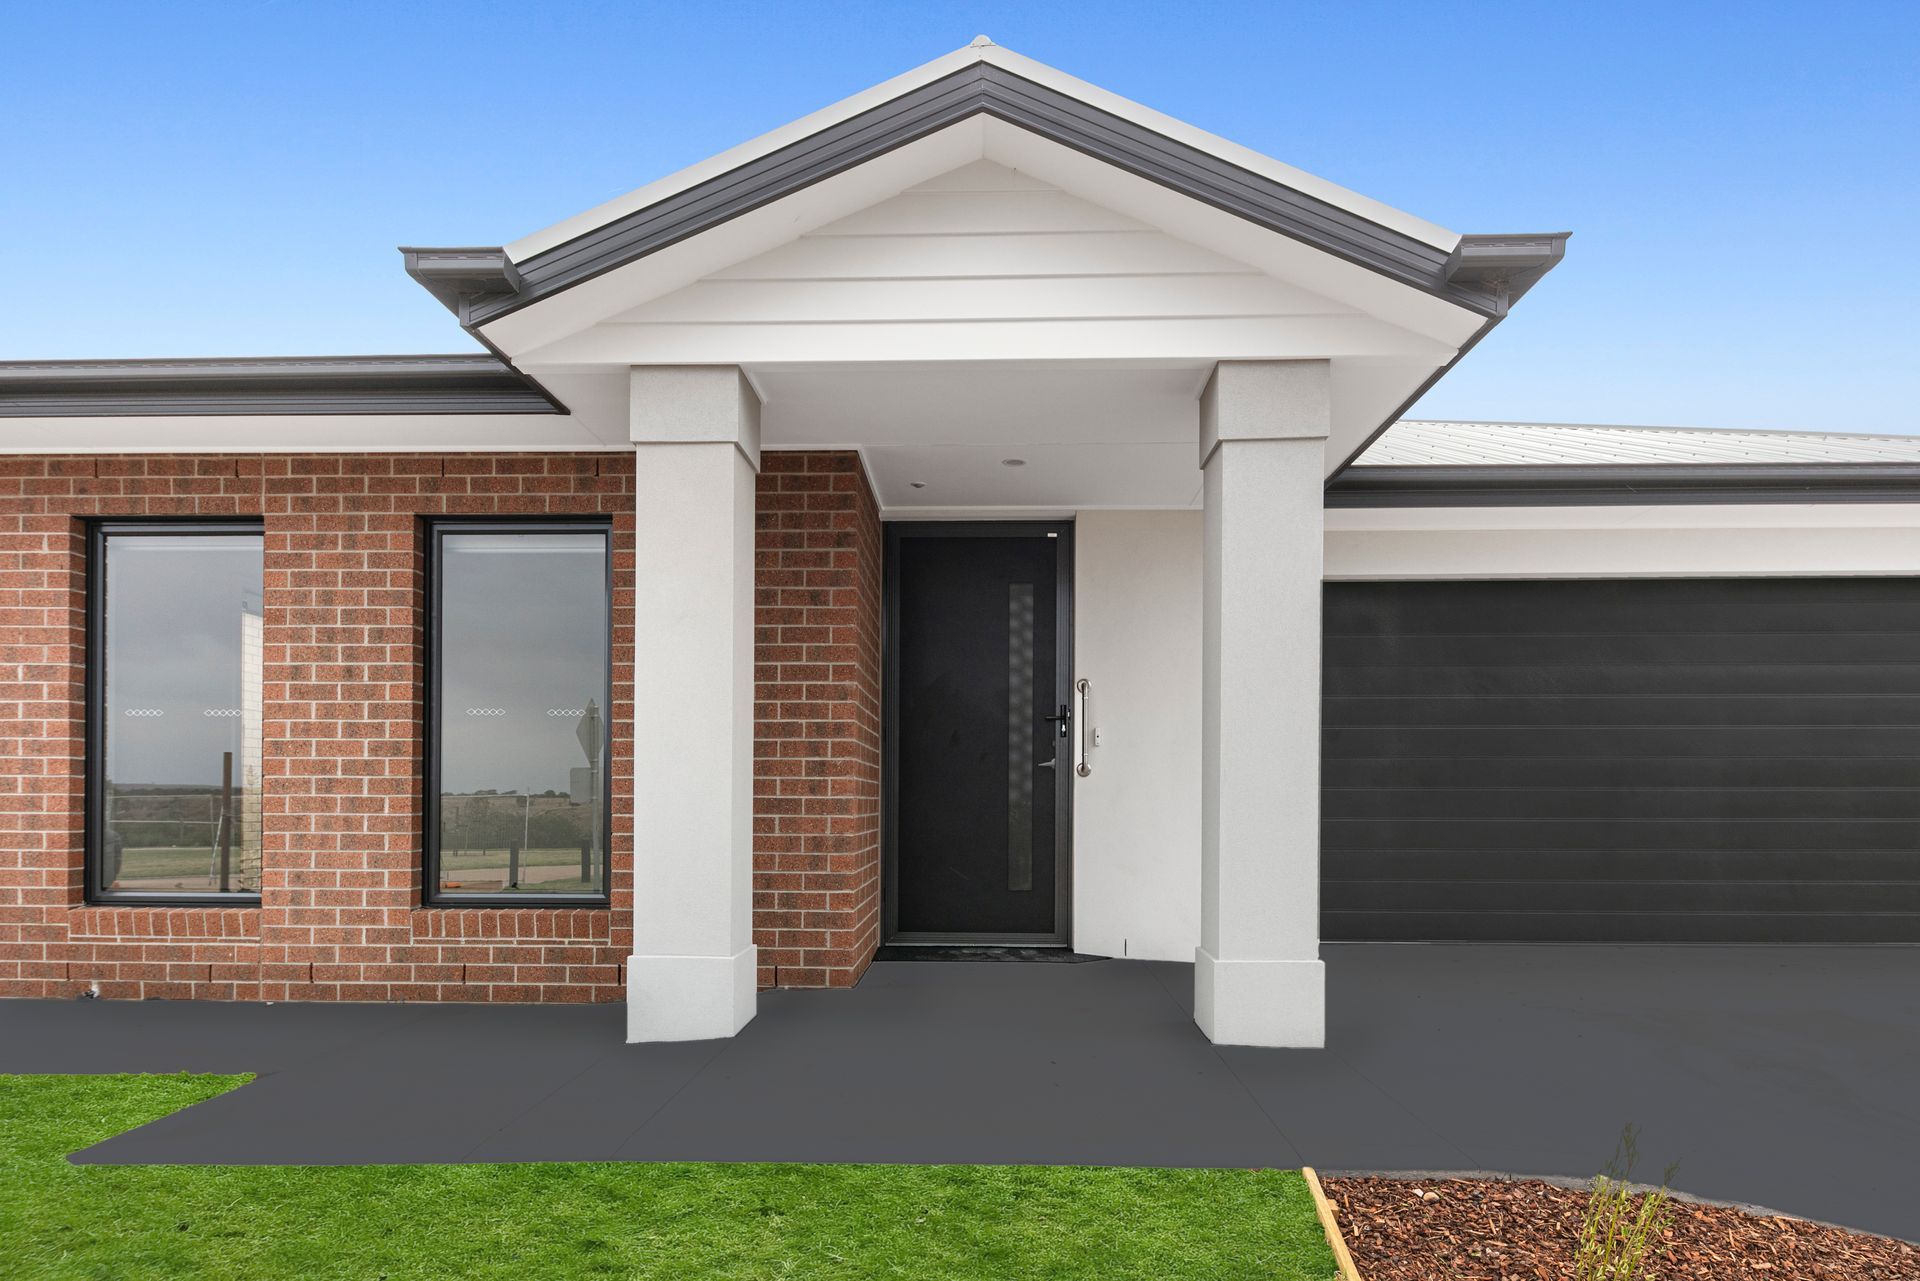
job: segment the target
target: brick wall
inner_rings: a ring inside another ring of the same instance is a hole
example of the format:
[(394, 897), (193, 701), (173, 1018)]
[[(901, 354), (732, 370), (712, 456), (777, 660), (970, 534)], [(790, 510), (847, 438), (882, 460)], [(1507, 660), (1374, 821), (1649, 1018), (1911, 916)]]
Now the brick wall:
[(864, 971), (878, 943), (880, 924), (880, 812), (881, 534), (877, 506), (858, 456), (850, 452), (766, 454), (758, 484), (756, 599), (756, 719), (754, 906), (761, 986), (852, 986)]
[[(632, 944), (633, 454), (0, 457), (0, 995), (70, 997), (96, 982), (104, 996), (232, 999), (610, 1001), (623, 998), (620, 967)], [(609, 910), (421, 906), (424, 516), (605, 513), (614, 519), (614, 748)], [(260, 907), (143, 907), (84, 903), (85, 518), (259, 516), (265, 523), (263, 890)], [(869, 962), (879, 933), (880, 533), (876, 505), (856, 454), (767, 454), (759, 488), (755, 909), (763, 985), (850, 986)]]
[[(256, 999), (596, 1001), (622, 998), (620, 966), (631, 947), (633, 454), (34, 457), (0, 458), (0, 995), (67, 996), (96, 982), (105, 996)], [(610, 845), (611, 910), (423, 907), (420, 902), (423, 693), (420, 667), (425, 515), (607, 514), (614, 519), (614, 805)], [(83, 898), (84, 517), (259, 515), (265, 522), (263, 892), (259, 908), (87, 906)]]

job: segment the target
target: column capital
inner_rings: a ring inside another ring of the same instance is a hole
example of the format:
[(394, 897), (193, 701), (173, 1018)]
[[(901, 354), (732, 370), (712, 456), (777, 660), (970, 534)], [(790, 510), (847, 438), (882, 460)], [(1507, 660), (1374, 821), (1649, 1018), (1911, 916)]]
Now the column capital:
[(760, 398), (738, 365), (659, 365), (630, 367), (630, 439), (636, 444), (688, 443), (733, 443), (757, 472), (760, 465)]
[(1203, 469), (1222, 442), (1230, 440), (1256, 440), (1326, 438), (1331, 426), (1330, 363), (1323, 360), (1218, 361), (1200, 396), (1200, 465)]

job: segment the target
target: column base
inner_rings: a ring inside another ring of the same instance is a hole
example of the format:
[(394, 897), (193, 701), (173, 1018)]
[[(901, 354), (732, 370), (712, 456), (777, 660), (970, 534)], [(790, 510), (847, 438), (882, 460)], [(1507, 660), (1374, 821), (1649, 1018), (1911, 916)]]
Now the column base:
[(1219, 960), (1203, 948), (1195, 948), (1195, 1021), (1213, 1044), (1292, 1048), (1322, 1048), (1325, 1043), (1325, 974), (1323, 961)]
[(627, 970), (629, 1043), (700, 1040), (732, 1037), (755, 1016), (757, 948), (750, 946), (735, 954), (723, 957), (630, 955)]

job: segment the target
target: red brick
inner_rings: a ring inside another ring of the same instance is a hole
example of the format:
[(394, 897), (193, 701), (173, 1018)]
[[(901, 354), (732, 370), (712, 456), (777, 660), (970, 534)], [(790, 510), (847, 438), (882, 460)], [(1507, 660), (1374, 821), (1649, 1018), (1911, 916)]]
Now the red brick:
[[(880, 526), (876, 504), (857, 455), (842, 451), (766, 454), (758, 484), (756, 564), (755, 938), (760, 947), (761, 986), (851, 987), (869, 963), (879, 940)], [(824, 865), (829, 855), (846, 860), (829, 878)]]
[[(22, 456), (0, 461), (0, 658), (0, 706), (12, 705), (14, 718), (1, 724), (0, 811), (19, 870), (0, 869), (0, 994), (63, 996), (97, 981), (106, 997), (307, 1000), (620, 1000), (617, 964), (595, 964), (631, 942), (631, 817), (612, 824), (611, 910), (451, 911), (419, 908), (421, 557), (419, 516), (447, 509), (448, 493), (476, 514), (603, 513), (614, 517), (615, 595), (633, 599), (632, 455)], [(79, 516), (260, 515), (266, 526), (266, 877), (260, 909), (87, 907), (80, 898), (85, 547)], [(616, 616), (614, 752), (615, 811), (631, 808), (631, 627)], [(448, 944), (502, 916), (513, 917), (514, 958), (476, 978)], [(468, 477), (515, 476), (495, 494), (469, 485)], [(521, 493), (517, 477), (539, 473), (540, 493)], [(559, 958), (543, 954), (543, 943), (567, 949)]]
[[(635, 601), (631, 451), (607, 454), (46, 456), (0, 459), (0, 665), (0, 813), (15, 860), (0, 870), (0, 995), (57, 996), (97, 982), (103, 996), (212, 999), (620, 1001), (622, 959), (632, 945), (632, 628), (623, 620)], [(614, 781), (610, 909), (425, 908), (420, 905), (422, 516), (447, 512), (482, 514), (606, 513), (614, 518)], [(81, 901), (85, 541), (80, 516), (259, 515), (266, 522), (266, 872), (259, 909), (88, 907)], [(875, 501), (855, 453), (768, 453), (758, 489), (755, 882), (762, 985), (850, 986), (870, 962), (879, 931), (880, 529)]]

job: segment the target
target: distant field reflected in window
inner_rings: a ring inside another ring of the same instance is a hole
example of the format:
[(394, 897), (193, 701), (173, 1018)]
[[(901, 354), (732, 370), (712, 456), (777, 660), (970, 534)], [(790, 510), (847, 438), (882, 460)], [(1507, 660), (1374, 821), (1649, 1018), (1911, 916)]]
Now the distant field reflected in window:
[(92, 889), (101, 898), (254, 897), (261, 888), (262, 648), (263, 537), (242, 527), (108, 527), (96, 530), (94, 644), (99, 682), (96, 709)]
[(604, 528), (489, 528), (446, 525), (436, 528), (434, 644), (435, 810), (429, 864), (434, 898), (599, 899), (606, 894), (609, 639), (608, 540)]

